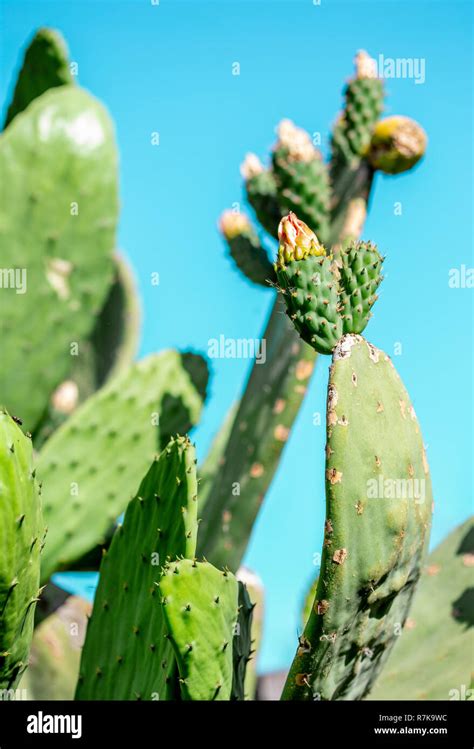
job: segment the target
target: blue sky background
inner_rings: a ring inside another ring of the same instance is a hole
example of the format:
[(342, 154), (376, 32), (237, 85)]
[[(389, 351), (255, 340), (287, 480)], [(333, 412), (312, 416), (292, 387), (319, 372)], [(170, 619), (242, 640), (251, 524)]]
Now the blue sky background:
[[(354, 52), (365, 47), (373, 56), (425, 58), (426, 82), (417, 86), (413, 80), (387, 80), (387, 112), (417, 118), (430, 136), (426, 160), (408, 176), (377, 178), (364, 238), (374, 240), (387, 256), (384, 286), (366, 337), (393, 356), (395, 343), (402, 343), (402, 354), (393, 359), (413, 399), (428, 449), (436, 502), (431, 542), (437, 543), (472, 511), (472, 289), (448, 287), (448, 270), (472, 265), (472, 5), (467, 2), (336, 1), (284, 0), (221, 2), (161, 0), (157, 7), (147, 0), (46, 1), (1, 0), (0, 95), (7, 101), (23, 47), (38, 25), (61, 29), (79, 69), (79, 82), (105, 103), (115, 121), (120, 154), (122, 210), (118, 240), (138, 274), (145, 315), (141, 354), (173, 346), (206, 352), (208, 339), (220, 336), (243, 338), (260, 336), (274, 293), (252, 286), (230, 264), (215, 225), (221, 210), (243, 199), (239, 165), (248, 150), (265, 158), (274, 138), (274, 127), (283, 116), (324, 135), (323, 150), (327, 153), (327, 133), (341, 105), (342, 84), (351, 75)], [(324, 511), (323, 453), (324, 427), (313, 427), (313, 412), (324, 414), (328, 359), (321, 358), (276, 477), (255, 528), (246, 561), (263, 578), (267, 593), (266, 628), (260, 668), (265, 671), (286, 666), (293, 655), (302, 598), (314, 572), (313, 554), (320, 552)], [(210, 401), (195, 435), (202, 458), (225, 413), (241, 391), (250, 362), (214, 359)], [(151, 132), (160, 132), (160, 146), (151, 146)], [(160, 286), (151, 286), (151, 273), (160, 272)], [(240, 62), (241, 76), (232, 76), (232, 62)], [(402, 202), (402, 216), (394, 215), (394, 203)]]

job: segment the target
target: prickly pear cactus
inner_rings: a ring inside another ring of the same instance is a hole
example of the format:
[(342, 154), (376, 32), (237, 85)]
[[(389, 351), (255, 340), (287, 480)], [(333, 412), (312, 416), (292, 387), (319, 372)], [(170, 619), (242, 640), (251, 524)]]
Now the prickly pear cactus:
[(245, 215), (229, 210), (223, 213), (220, 220), (220, 228), (229, 248), (229, 252), (235, 263), (242, 273), (251, 281), (269, 289), (269, 282), (274, 281), (275, 275), (273, 266), (269, 259), (266, 251), (261, 244), (255, 231)]
[(22, 111), (35, 99), (51, 88), (74, 83), (74, 79), (71, 74), (67, 48), (64, 40), (58, 32), (49, 28), (42, 28), (37, 31), (25, 52), (23, 63), (18, 76), (12, 100), (7, 112), (5, 127), (11, 122), (16, 115)]
[(276, 237), (277, 228), (283, 214), (282, 208), (279, 203), (277, 185), (274, 172), (270, 169), (265, 169), (256, 155), (249, 153), (241, 166), (241, 174), (245, 181), (247, 199), (254, 210), (257, 218), (263, 228), (272, 236)]
[(419, 425), (408, 395), (388, 356), (358, 336), (348, 335), (343, 337), (334, 351), (328, 388), (326, 466), (326, 512), (325, 535), (320, 575), (311, 615), (305, 628), (283, 692), (283, 699), (310, 700), (334, 700), (360, 699), (368, 692), (397, 639), (397, 631), (403, 626), (422, 567), (429, 534), (432, 505), (431, 481)]
[[(7, 297), (1, 315), (2, 363), (0, 370), (0, 398), (5, 407), (22, 418), (26, 428), (32, 431), (45, 411), (52, 391), (66, 378), (71, 367), (71, 360), (83, 340), (91, 333), (97, 316), (103, 306), (112, 278), (112, 258), (118, 209), (117, 192), (117, 157), (112, 124), (103, 107), (85, 91), (72, 85), (52, 89), (33, 101), (11, 124), (0, 137), (0, 170), (4, 186), (0, 210), (0, 248), (3, 268), (8, 269), (8, 282), (1, 293)], [(28, 173), (28, 185), (24, 180), (24, 173)]]
[(25, 435), (8, 413), (0, 411), (0, 547), (2, 551), (0, 555), (0, 689), (15, 689), (22, 672), (26, 669), (33, 630), (35, 608), (39, 593), (40, 558), (44, 537), (44, 529), (39, 492), (35, 477), (33, 464), (31, 440)]
[(321, 155), (314, 146), (308, 133), (297, 127), (289, 120), (283, 120), (278, 127), (278, 140), (273, 153), (273, 166), (278, 193), (278, 199), (282, 212), (292, 211), (298, 214), (305, 223), (309, 224), (325, 243), (329, 237), (329, 209), (330, 193), (328, 172)]
[(370, 695), (370, 699), (383, 700), (465, 700), (474, 698), (472, 664), (468, 656), (474, 649), (474, 596), (473, 577), (474, 555), (474, 517), (471, 517), (449, 534), (430, 555), (424, 568), (409, 616), (382, 673)]
[(165, 700), (175, 698), (177, 685), (175, 660), (172, 648), (168, 640), (158, 586), (163, 565), (169, 560), (182, 556), (193, 557), (195, 553), (197, 530), (197, 487), (195, 450), (187, 438), (179, 437), (171, 441), (151, 467), (140, 485), (137, 494), (129, 504), (122, 525), (116, 530), (110, 547), (102, 560), (99, 583), (81, 660), (76, 699), (97, 700)]
[(336, 259), (326, 256), (325, 250), (311, 230), (292, 213), (281, 221), (279, 229), (280, 246), (276, 268), (277, 278), (285, 299), (288, 314), (302, 338), (320, 353), (330, 354), (344, 333), (359, 333), (364, 330), (371, 315), (370, 310), (377, 298), (375, 291), (382, 279), (381, 272), (382, 259), (375, 246), (369, 243), (352, 242), (339, 253)]
[(401, 116), (391, 116), (377, 122), (373, 131), (368, 157), (372, 167), (389, 174), (398, 174), (409, 170), (421, 159), (425, 152), (427, 143), (427, 138), (426, 134), (419, 124), (410, 118)]
[(169, 565), (158, 584), (162, 595), (162, 604), (170, 641), (173, 647), (178, 665), (182, 698), (186, 700), (229, 700), (231, 695), (233, 671), (233, 640), (238, 614), (238, 582), (228, 570), (219, 570), (208, 563), (189, 559), (182, 559)]
[(124, 509), (141, 477), (161, 445), (162, 433), (170, 433), (170, 418), (175, 428), (179, 422), (186, 430), (198, 420), (202, 405), (202, 397), (185, 368), (184, 355), (170, 350), (144, 359), (114, 379), (77, 409), (46, 443), (39, 456), (38, 471), (44, 490), (44, 512), (49, 531), (42, 562), (42, 578), (45, 582), (53, 572), (69, 566), (96, 545), (102, 543), (117, 517)]

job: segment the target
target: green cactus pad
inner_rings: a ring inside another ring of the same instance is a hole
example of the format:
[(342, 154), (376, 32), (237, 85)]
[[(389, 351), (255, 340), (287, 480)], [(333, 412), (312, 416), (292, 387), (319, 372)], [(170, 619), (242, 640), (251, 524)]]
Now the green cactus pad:
[(314, 699), (331, 700), (361, 699), (369, 690), (397, 639), (397, 632), (404, 624), (422, 567), (429, 534), (432, 505), (431, 481), (420, 430), (410, 399), (388, 356), (358, 336), (343, 336), (334, 353), (328, 391), (326, 466), (326, 524), (320, 576), (312, 612), (303, 634), (283, 692), (283, 699), (310, 700)]
[(468, 655), (474, 651), (474, 594), (472, 569), (474, 562), (474, 516), (452, 531), (430, 555), (425, 566), (410, 614), (386, 665), (371, 694), (370, 699), (387, 700), (464, 700), (473, 698), (472, 672), (473, 664)]
[(26, 50), (22, 66), (19, 73), (12, 100), (7, 112), (5, 127), (36, 98), (51, 88), (74, 83), (74, 79), (70, 71), (67, 48), (63, 38), (57, 31), (47, 28), (41, 28), (36, 33)]
[(166, 637), (166, 629), (158, 586), (164, 563), (182, 555), (194, 557), (197, 533), (197, 487), (195, 450), (187, 438), (178, 437), (171, 442), (154, 462), (140, 485), (137, 494), (129, 504), (122, 525), (116, 530), (110, 547), (102, 561), (98, 588), (82, 654), (76, 699), (95, 700), (166, 700), (174, 698), (176, 689), (175, 670), (176, 666), (172, 648)]
[(364, 330), (371, 316), (371, 309), (377, 298), (376, 291), (382, 279), (381, 270), (383, 259), (378, 252), (376, 247), (370, 243), (350, 242), (347, 247), (341, 250), (336, 259), (329, 257), (316, 257), (311, 255), (287, 262), (282, 261), (276, 266), (277, 278), (286, 303), (287, 313), (303, 339), (319, 353), (330, 354), (343, 334), (350, 333), (359, 334)]
[(306, 160), (293, 159), (288, 149), (284, 147), (278, 147), (273, 154), (273, 165), (278, 188), (278, 200), (283, 213), (292, 211), (314, 231), (322, 243), (327, 241), (329, 233), (329, 206), (330, 194), (328, 169), (315, 149), (313, 158)]
[[(35, 100), (14, 121), (0, 137), (0, 171), (4, 185), (0, 211), (0, 243), (3, 267), (9, 273), (7, 285), (3, 279), (2, 295), (6, 295), (1, 317), (2, 365), (0, 369), (0, 398), (5, 407), (22, 418), (26, 428), (32, 431), (45, 411), (52, 391), (66, 378), (71, 368), (71, 360), (81, 342), (90, 334), (105, 300), (112, 277), (112, 258), (118, 209), (117, 196), (117, 158), (112, 124), (103, 107), (86, 92), (70, 85), (50, 90)], [(26, 187), (24, 174), (29, 174)]]
[(345, 132), (350, 147), (354, 154), (364, 156), (367, 152), (376, 122), (383, 110), (383, 81), (377, 78), (356, 78), (348, 84), (346, 91), (345, 121), (346, 125)]
[(272, 236), (276, 238), (277, 234), (278, 225), (284, 213), (279, 203), (275, 176), (272, 170), (265, 170), (250, 177), (245, 183), (247, 198), (254, 210), (257, 218), (264, 229)]
[(251, 281), (264, 287), (269, 288), (269, 282), (275, 281), (275, 274), (273, 266), (268, 257), (267, 252), (261, 243), (255, 231), (249, 222), (242, 222), (242, 230), (233, 232), (226, 233), (225, 238), (229, 251), (230, 255), (241, 272)]
[(14, 689), (26, 667), (33, 632), (35, 607), (39, 592), (40, 556), (44, 538), (44, 528), (39, 494), (33, 464), (31, 440), (23, 434), (22, 430), (6, 412), (0, 412), (0, 629), (0, 689)]
[(232, 573), (216, 569), (209, 563), (183, 559), (168, 566), (159, 583), (165, 620), (178, 665), (182, 698), (188, 700), (229, 700), (231, 695), (233, 667), (233, 640), (238, 613), (238, 583)]
[(252, 645), (252, 625), (254, 605), (251, 600), (245, 584), (239, 580), (238, 583), (239, 588), (238, 593), (238, 617), (236, 629), (233, 640), (233, 672), (231, 696), (230, 699), (235, 701), (246, 699), (247, 673), (247, 666), (251, 659), (253, 654)]
[(38, 468), (44, 491), (44, 512), (49, 531), (42, 562), (42, 578), (45, 582), (53, 572), (71, 565), (96, 545), (104, 541), (108, 531), (131, 497), (141, 477), (157, 451), (161, 449), (161, 436), (170, 432), (170, 419), (175, 427), (181, 425), (186, 429), (198, 420), (202, 405), (202, 398), (186, 368), (186, 356), (170, 350), (144, 359), (113, 380), (84, 403), (52, 436), (40, 453)]

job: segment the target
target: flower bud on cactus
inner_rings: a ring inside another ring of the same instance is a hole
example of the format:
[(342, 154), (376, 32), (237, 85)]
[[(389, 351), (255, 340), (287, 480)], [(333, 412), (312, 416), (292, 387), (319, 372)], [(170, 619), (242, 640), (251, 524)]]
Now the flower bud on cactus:
[(291, 212), (281, 220), (278, 229), (278, 236), (280, 244), (278, 254), (278, 266), (283, 267), (289, 262), (296, 260), (301, 260), (311, 255), (320, 256), (325, 254), (325, 250), (314, 233), (304, 222), (298, 219), (294, 213)]
[(398, 174), (409, 170), (421, 159), (425, 152), (427, 143), (427, 137), (422, 127), (412, 119), (402, 116), (392, 116), (379, 121), (375, 127), (369, 151), (369, 159), (373, 167), (389, 174)]
[(235, 212), (232, 210), (225, 210), (222, 214), (219, 221), (219, 227), (222, 233), (227, 240), (230, 240), (241, 234), (248, 232), (251, 228), (250, 221), (246, 215), (239, 212)]

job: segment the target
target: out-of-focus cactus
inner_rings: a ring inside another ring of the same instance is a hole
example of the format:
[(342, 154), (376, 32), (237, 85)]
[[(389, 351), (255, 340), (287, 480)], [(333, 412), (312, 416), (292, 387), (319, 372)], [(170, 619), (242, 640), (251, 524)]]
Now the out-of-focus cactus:
[(136, 496), (128, 505), (122, 525), (116, 530), (111, 544), (102, 561), (99, 582), (82, 656), (76, 698), (85, 699), (165, 700), (174, 698), (179, 691), (175, 659), (171, 645), (168, 640), (158, 586), (164, 564), (181, 556), (194, 558), (197, 530), (197, 485), (195, 452), (189, 440), (180, 437), (171, 441), (151, 467), (141, 483)]
[(254, 153), (249, 153), (242, 164), (240, 170), (245, 183), (246, 192), (248, 201), (255, 211), (256, 216), (262, 227), (272, 236), (276, 237), (277, 228), (284, 211), (279, 203), (275, 176), (273, 170), (264, 168), (258, 157)]
[(474, 651), (474, 590), (473, 583), (474, 551), (474, 518), (471, 517), (448, 535), (430, 555), (424, 568), (410, 615), (399, 634), (398, 640), (382, 673), (370, 695), (370, 699), (383, 700), (464, 700), (473, 698), (473, 665), (469, 655)]
[(236, 632), (239, 601), (238, 583), (233, 574), (226, 570), (218, 570), (207, 562), (200, 562), (190, 559), (183, 559), (169, 564), (160, 579), (159, 586), (162, 596), (163, 614), (178, 666), (181, 695), (183, 700), (229, 700), (231, 696), (233, 673), (233, 639)]
[(314, 146), (307, 132), (297, 127), (289, 120), (283, 120), (278, 127), (278, 140), (273, 153), (273, 168), (277, 185), (278, 199), (283, 212), (296, 211), (302, 220), (311, 225), (323, 242), (329, 241), (329, 210), (330, 192), (328, 171), (320, 153)]
[(31, 440), (24, 435), (20, 427), (8, 413), (0, 411), (0, 639), (0, 689), (14, 689), (27, 665), (33, 630), (35, 608), (39, 593), (40, 559), (43, 544), (44, 532), (40, 498), (33, 464)]
[(381, 120), (374, 126), (368, 157), (372, 167), (389, 174), (397, 174), (409, 170), (421, 159), (425, 152), (427, 143), (427, 137), (420, 125), (410, 118), (401, 116), (392, 116)]
[[(73, 86), (64, 86), (47, 91), (19, 114), (0, 137), (0, 169), (4, 186), (0, 211), (0, 242), (3, 268), (8, 269), (9, 283), (2, 293), (8, 295), (8, 302), (2, 308), (1, 327), (2, 349), (2, 366), (0, 370), (0, 397), (4, 406), (23, 418), (26, 428), (32, 431), (45, 412), (50, 394), (67, 376), (82, 341), (90, 334), (107, 295), (113, 272), (112, 258), (118, 209), (117, 194), (117, 158), (112, 124), (103, 107), (85, 91)], [(28, 173), (28, 185), (24, 183), (24, 174)], [(45, 339), (44, 328), (51, 332)]]
[(26, 690), (26, 699), (31, 700), (73, 700), (77, 682), (82, 647), (88, 619), (92, 608), (90, 603), (77, 596), (70, 596), (57, 610), (35, 627), (31, 647), (28, 667), (23, 676), (19, 685), (19, 690)]
[(115, 277), (104, 306), (100, 313), (90, 338), (80, 343), (77, 356), (71, 357), (72, 369), (67, 378), (56, 389), (51, 396), (47, 412), (36, 431), (34, 437), (35, 448), (39, 449), (52, 434), (71, 414), (75, 409), (111, 378), (123, 372), (132, 364), (138, 349), (141, 313), (136, 283), (132, 271), (124, 257), (116, 253), (114, 258), (115, 270)]
[(228, 210), (223, 213), (220, 220), (220, 229), (227, 242), (231, 256), (242, 273), (253, 282), (269, 288), (269, 282), (274, 280), (274, 270), (266, 251), (262, 246), (256, 233), (246, 215)]
[[(203, 403), (203, 395), (186, 369), (187, 356), (174, 351), (168, 351), (147, 357), (113, 380), (84, 403), (53, 435), (41, 451), (38, 464), (38, 472), (44, 487), (44, 512), (49, 531), (42, 562), (42, 578), (45, 582), (54, 571), (68, 567), (96, 545), (104, 542), (117, 517), (124, 509), (142, 475), (156, 452), (161, 449), (163, 434), (169, 435), (179, 425), (184, 433), (197, 422)], [(191, 355), (193, 363), (199, 357)]]
[(36, 32), (27, 49), (18, 76), (12, 99), (7, 111), (5, 127), (36, 98), (51, 88), (74, 83), (74, 79), (71, 74), (67, 47), (61, 35), (53, 29), (47, 28), (41, 28)]

